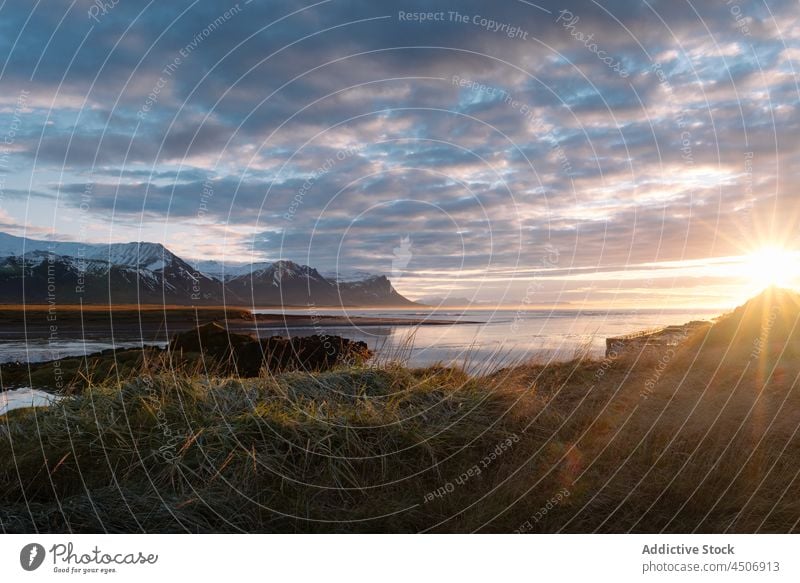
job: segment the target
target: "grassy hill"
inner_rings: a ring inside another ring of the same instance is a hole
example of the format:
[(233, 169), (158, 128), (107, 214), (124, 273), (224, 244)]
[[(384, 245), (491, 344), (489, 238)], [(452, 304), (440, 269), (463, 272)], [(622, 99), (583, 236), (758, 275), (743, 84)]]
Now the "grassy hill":
[(679, 345), (658, 351), (624, 353), (598, 361), (580, 357), (563, 364), (519, 366), (474, 377), (456, 368), (352, 367), (316, 374), (298, 372), (257, 379), (209, 378), (194, 374), (144, 371), (138, 378), (92, 386), (48, 409), (16, 410), (0, 420), (0, 527), (3, 531), (176, 532), (256, 531), (265, 532), (793, 532), (799, 531), (800, 396), (796, 387), (800, 371), (799, 298), (792, 292), (771, 289)]

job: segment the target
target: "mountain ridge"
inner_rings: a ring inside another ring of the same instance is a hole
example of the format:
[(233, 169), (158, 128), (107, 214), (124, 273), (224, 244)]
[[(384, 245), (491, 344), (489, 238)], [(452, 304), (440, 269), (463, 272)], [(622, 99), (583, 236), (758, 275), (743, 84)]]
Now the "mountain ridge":
[[(399, 294), (385, 276), (373, 276), (357, 281), (329, 280), (315, 268), (286, 260), (239, 265), (229, 274), (223, 264), (208, 261), (194, 262), (184, 260), (159, 243), (139, 242), (102, 244), (28, 239), (0, 232), (0, 303), (22, 304), (31, 303), (149, 304), (262, 306), (412, 306), (416, 304)], [(201, 264), (222, 268), (208, 273), (200, 268)]]

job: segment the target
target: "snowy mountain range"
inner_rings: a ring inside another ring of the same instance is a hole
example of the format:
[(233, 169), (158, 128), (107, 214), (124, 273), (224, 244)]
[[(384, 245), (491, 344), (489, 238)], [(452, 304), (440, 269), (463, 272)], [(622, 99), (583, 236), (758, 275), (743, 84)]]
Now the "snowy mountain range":
[(282, 306), (406, 306), (414, 304), (397, 292), (386, 277), (360, 273), (357, 277), (324, 276), (314, 268), (286, 261), (233, 264), (211, 261), (189, 262), (176, 255), (160, 244), (143, 242), (99, 244), (42, 241), (0, 233), (0, 303), (18, 303), (163, 304), (190, 305)]

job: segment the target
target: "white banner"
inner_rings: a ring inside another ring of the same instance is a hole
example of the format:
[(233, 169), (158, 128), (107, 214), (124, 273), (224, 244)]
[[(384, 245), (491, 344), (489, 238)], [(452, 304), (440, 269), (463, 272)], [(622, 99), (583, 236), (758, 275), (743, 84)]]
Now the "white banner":
[(455, 581), (461, 582), (566, 580), (571, 581), (800, 581), (800, 538), (782, 535), (527, 535), (194, 535), (6, 535), (0, 538), (0, 581), (162, 581), (239, 581), (316, 581), (349, 583)]

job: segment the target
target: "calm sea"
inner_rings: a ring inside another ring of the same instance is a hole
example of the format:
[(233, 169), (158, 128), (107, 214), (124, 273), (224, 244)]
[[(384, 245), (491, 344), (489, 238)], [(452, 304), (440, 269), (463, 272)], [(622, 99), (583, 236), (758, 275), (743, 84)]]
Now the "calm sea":
[[(296, 328), (281, 326), (261, 328), (261, 335), (305, 336), (316, 334), (338, 335), (365, 342), (383, 359), (398, 359), (415, 367), (438, 363), (510, 363), (522, 360), (566, 360), (586, 346), (593, 355), (603, 356), (606, 337), (716, 316), (719, 312), (696, 310), (582, 310), (529, 310), (522, 312), (506, 310), (461, 310), (443, 309), (427, 311), (412, 310), (330, 310), (318, 309), (313, 314), (326, 315), (381, 318), (387, 320), (409, 318), (451, 322), (443, 325), (410, 327), (401, 325), (331, 326), (321, 323), (317, 326)], [(141, 340), (120, 332), (112, 342), (110, 338), (60, 337), (56, 344), (43, 339), (4, 338), (0, 343), (0, 362), (22, 361), (37, 362), (91, 353), (110, 348), (141, 346)], [(310, 314), (308, 310), (286, 309), (285, 314)], [(262, 313), (277, 313), (274, 309), (256, 311)]]
[[(616, 310), (612, 311), (544, 310), (439, 310), (433, 311), (405, 310), (314, 310), (317, 315), (343, 315), (379, 318), (409, 318), (457, 322), (453, 324), (414, 327), (396, 326), (335, 327), (321, 324), (315, 328), (288, 329), (281, 327), (272, 328), (275, 335), (295, 334), (300, 335), (320, 334), (339, 335), (365, 342), (383, 358), (407, 361), (411, 365), (425, 366), (436, 363), (470, 363), (474, 365), (490, 362), (497, 364), (505, 362), (567, 360), (586, 348), (594, 356), (603, 356), (605, 349), (605, 338), (695, 320), (708, 320), (720, 314), (715, 310)], [(308, 310), (287, 310), (285, 314), (309, 314)], [(275, 313), (265, 309), (262, 313)]]

